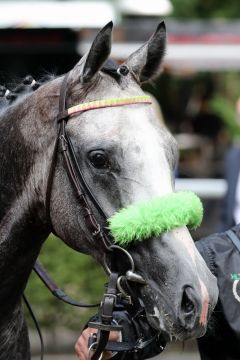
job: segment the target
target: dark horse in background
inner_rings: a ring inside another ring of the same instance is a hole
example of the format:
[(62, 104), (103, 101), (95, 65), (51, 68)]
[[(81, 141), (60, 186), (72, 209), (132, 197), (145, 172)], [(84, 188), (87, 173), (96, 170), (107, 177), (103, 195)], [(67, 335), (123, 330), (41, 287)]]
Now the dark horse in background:
[[(80, 205), (67, 175), (61, 155), (57, 154), (50, 201), (50, 219), (47, 213), (46, 196), (47, 186), (57, 133), (57, 120), (60, 87), (64, 78), (58, 77), (47, 82), (34, 92), (26, 94), (9, 106), (5, 106), (0, 114), (0, 259), (0, 360), (26, 360), (30, 358), (28, 334), (23, 315), (21, 298), (32, 269), (43, 243), (53, 228), (58, 236), (69, 246), (78, 251), (91, 255), (102, 264), (105, 248), (94, 239), (88, 231)], [(121, 208), (141, 200), (145, 200), (173, 192), (174, 188), (173, 172), (178, 153), (175, 141), (166, 129), (160, 125), (151, 107), (136, 104), (130, 106), (100, 109), (78, 115), (70, 119), (67, 125), (67, 131), (72, 140), (79, 165), (88, 183), (108, 217)], [(183, 227), (129, 247), (137, 270), (146, 280), (148, 284), (135, 287), (137, 295), (143, 300), (150, 325), (177, 339), (185, 339), (204, 335), (208, 319), (216, 303), (218, 293), (215, 279), (198, 252), (186, 227)], [(67, 84), (67, 107), (86, 101), (143, 95), (140, 84), (156, 74), (164, 54), (166, 37), (165, 26), (162, 22), (148, 42), (128, 58), (125, 63), (130, 72), (125, 76), (112, 74), (107, 65), (111, 47), (111, 23), (105, 26), (96, 37), (89, 51), (70, 72)], [(96, 218), (103, 222), (99, 214), (92, 204)], [(118, 267), (122, 266), (120, 257)]]

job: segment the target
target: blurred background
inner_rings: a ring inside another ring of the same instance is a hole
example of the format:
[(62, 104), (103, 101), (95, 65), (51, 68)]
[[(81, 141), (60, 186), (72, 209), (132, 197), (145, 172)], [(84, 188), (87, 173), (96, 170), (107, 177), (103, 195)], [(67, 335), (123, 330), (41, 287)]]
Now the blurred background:
[[(220, 228), (223, 205), (223, 199), (226, 194), (228, 185), (225, 179), (226, 155), (234, 147), (238, 147), (240, 136), (240, 105), (237, 101), (240, 94), (240, 13), (238, 0), (225, 1), (221, 0), (204, 1), (198, 0), (154, 0), (36, 1), (4, 1), (0, 0), (0, 84), (11, 88), (27, 74), (33, 75), (36, 79), (48, 73), (61, 74), (69, 70), (89, 48), (91, 42), (99, 29), (112, 19), (114, 23), (114, 42), (111, 57), (120, 62), (147, 40), (154, 30), (160, 20), (165, 19), (168, 35), (168, 47), (161, 74), (154, 82), (143, 85), (143, 89), (153, 95), (161, 109), (164, 122), (174, 135), (179, 143), (180, 153), (179, 166), (177, 170), (177, 189), (189, 189), (197, 192), (204, 201), (205, 209), (204, 223), (200, 230), (193, 234), (196, 239), (216, 231)], [(57, 282), (74, 297), (83, 301), (98, 302), (106, 279), (100, 268), (90, 258), (74, 252), (61, 243), (57, 238), (50, 237), (43, 249), (40, 259)], [(33, 274), (28, 286), (27, 295), (45, 332), (45, 339), (48, 352), (73, 353), (73, 344), (81, 328), (92, 312), (69, 307), (55, 300)], [(33, 353), (38, 353), (39, 345), (33, 327), (32, 338)], [(189, 354), (189, 359), (194, 359), (198, 356), (191, 348), (185, 347), (184, 358)], [(183, 349), (178, 350), (177, 360), (183, 353)], [(72, 359), (69, 354), (63, 359)], [(31, 318), (28, 325), (32, 326)]]

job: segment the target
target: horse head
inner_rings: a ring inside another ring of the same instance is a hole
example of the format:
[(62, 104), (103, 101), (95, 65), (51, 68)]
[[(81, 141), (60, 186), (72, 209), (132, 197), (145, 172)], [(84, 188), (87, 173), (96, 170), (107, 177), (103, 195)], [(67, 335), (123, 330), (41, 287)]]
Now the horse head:
[[(150, 104), (133, 102), (127, 106), (95, 106), (94, 110), (77, 112), (67, 120), (66, 131), (71, 140), (78, 165), (90, 190), (94, 195), (108, 219), (122, 209), (135, 204), (174, 194), (174, 170), (177, 162), (178, 152), (175, 140), (165, 127), (161, 125)], [(191, 236), (186, 226), (182, 225), (161, 234), (152, 236), (142, 241), (128, 243), (128, 250), (134, 260), (136, 271), (146, 281), (144, 285), (134, 285), (134, 291), (144, 304), (149, 323), (155, 328), (163, 331), (171, 337), (182, 339), (201, 336), (205, 332), (208, 319), (216, 303), (218, 294), (216, 280), (195, 247)], [(45, 225), (50, 226), (44, 216), (48, 210), (53, 230), (63, 241), (76, 250), (91, 255), (104, 265), (105, 247), (89, 231), (83, 209), (69, 179), (61, 153), (57, 152), (54, 167), (49, 198), (49, 209), (46, 200), (46, 195), (57, 133), (57, 120), (59, 96), (63, 78), (59, 77), (43, 85), (24, 101), (19, 110), (21, 117), (21, 131), (30, 148), (38, 157), (32, 169), (33, 176), (29, 185), (33, 194), (37, 194), (41, 210), (40, 216)], [(112, 23), (108, 24), (98, 33), (89, 51), (70, 72), (66, 84), (66, 108), (99, 100), (138, 98), (145, 95), (140, 86), (142, 82), (150, 79), (158, 72), (165, 50), (166, 35), (165, 26), (162, 22), (147, 43), (135, 52), (119, 67), (108, 59), (110, 54)], [(107, 226), (92, 200), (88, 198), (93, 214), (102, 227)], [(120, 254), (116, 259), (116, 265), (120, 270), (126, 268), (126, 262)]]

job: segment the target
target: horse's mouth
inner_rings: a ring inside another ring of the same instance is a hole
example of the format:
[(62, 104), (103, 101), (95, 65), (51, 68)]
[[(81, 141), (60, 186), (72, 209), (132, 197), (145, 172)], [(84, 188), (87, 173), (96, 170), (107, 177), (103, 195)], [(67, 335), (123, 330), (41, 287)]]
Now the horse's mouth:
[(198, 325), (193, 329), (187, 329), (180, 325), (172, 318), (170, 314), (169, 314), (163, 310), (159, 311), (155, 305), (153, 313), (147, 313), (146, 315), (150, 326), (155, 329), (159, 331), (163, 334), (166, 341), (178, 340), (180, 341), (189, 340), (189, 339), (202, 337), (206, 332), (206, 327)]
[(206, 331), (207, 326), (200, 323), (200, 314), (195, 314), (193, 320), (189, 322), (183, 322), (182, 318), (179, 314), (180, 309), (172, 303), (166, 299), (166, 296), (159, 294), (154, 291), (148, 286), (141, 288), (141, 297), (144, 303), (145, 307), (146, 315), (148, 322), (151, 327), (164, 334), (165, 339), (168, 341), (175, 340), (179, 340), (181, 341), (200, 337), (204, 335)]

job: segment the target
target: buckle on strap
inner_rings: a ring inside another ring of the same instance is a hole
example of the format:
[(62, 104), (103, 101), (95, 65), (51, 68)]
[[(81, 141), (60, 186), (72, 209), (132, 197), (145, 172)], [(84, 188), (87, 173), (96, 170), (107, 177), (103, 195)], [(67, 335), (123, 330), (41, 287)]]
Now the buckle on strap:
[(110, 294), (106, 293), (103, 295), (103, 304), (107, 301), (105, 300), (109, 300), (109, 303), (112, 303), (114, 305), (116, 304), (117, 296), (116, 294), (108, 293)]
[(67, 151), (68, 145), (68, 144), (67, 140), (63, 134), (61, 136), (60, 134), (59, 141), (59, 152), (62, 152)]
[(101, 322), (110, 325), (113, 318), (113, 312), (117, 299), (117, 282), (119, 275), (118, 273), (111, 273), (110, 276), (108, 284), (107, 290), (103, 296), (102, 302), (101, 303), (101, 307), (100, 314)]
[(58, 113), (57, 118), (57, 122), (59, 123), (63, 121), (63, 120), (67, 120), (69, 116), (68, 111), (66, 110), (63, 111)]
[(97, 237), (101, 232), (101, 228), (100, 224), (97, 224), (97, 226), (96, 230), (93, 231), (92, 234), (93, 237)]

